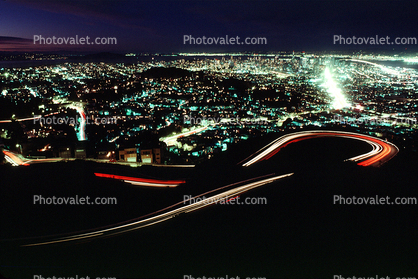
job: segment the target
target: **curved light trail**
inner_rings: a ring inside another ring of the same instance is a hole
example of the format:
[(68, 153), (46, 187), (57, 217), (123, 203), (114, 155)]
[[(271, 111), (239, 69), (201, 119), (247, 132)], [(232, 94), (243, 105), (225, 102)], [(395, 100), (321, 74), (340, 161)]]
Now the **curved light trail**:
[(397, 154), (399, 150), (394, 144), (390, 143), (374, 137), (349, 132), (331, 131), (305, 131), (288, 134), (283, 136), (274, 141), (248, 158), (244, 160), (243, 166), (247, 167), (262, 160), (267, 160), (277, 153), (281, 149), (291, 143), (307, 139), (319, 137), (341, 137), (354, 139), (363, 141), (371, 145), (373, 149), (370, 152), (348, 159), (352, 161), (359, 162), (358, 165), (363, 166), (368, 166), (370, 165), (377, 166), (387, 161)]
[(76, 110), (79, 114), (81, 118), (79, 131), (78, 135), (78, 139), (81, 141), (83, 141), (87, 140), (85, 132), (86, 124), (86, 116), (83, 108), (77, 107), (79, 106), (70, 105), (69, 108)]
[[(77, 234), (70, 236), (58, 238), (54, 238), (48, 241), (38, 242), (22, 245), (23, 246), (36, 246), (60, 243), (87, 239), (89, 240), (100, 237), (106, 237), (138, 229), (159, 223), (170, 219), (184, 213), (188, 213), (215, 204), (220, 200), (227, 200), (235, 197), (240, 194), (250, 190), (273, 182), (286, 177), (292, 176), (293, 173), (283, 175), (275, 176), (258, 180), (254, 182), (243, 181), (241, 182), (222, 187), (221, 189), (228, 187), (235, 187), (201, 200), (198, 202), (182, 206), (176, 209), (137, 221), (131, 222), (126, 224), (122, 224), (103, 229), (96, 230), (86, 233)], [(181, 202), (175, 205), (184, 203)], [(167, 208), (172, 208), (174, 205)], [(237, 186), (238, 183), (241, 186)], [(243, 183), (247, 184), (242, 185)]]
[[(198, 202), (187, 205), (184, 205), (187, 201), (180, 202), (160, 210), (126, 222), (117, 224), (88, 231), (77, 232), (72, 234), (60, 235), (21, 239), (19, 240), (25, 240), (34, 239), (28, 243), (21, 246), (36, 246), (76, 241), (85, 240), (92, 240), (98, 238), (111, 236), (150, 226), (168, 220), (181, 214), (191, 212), (217, 203), (221, 200), (232, 200), (242, 193), (253, 189), (293, 175), (293, 173), (283, 175), (268, 175), (261, 177), (254, 178), (227, 185), (210, 191), (197, 196), (192, 199), (203, 197)], [(340, 137), (360, 140), (371, 145), (372, 151), (347, 159), (356, 162), (361, 166), (377, 166), (389, 160), (396, 155), (399, 150), (395, 145), (377, 138), (356, 133), (336, 131), (322, 131), (306, 131), (293, 133), (285, 135), (277, 139), (266, 146), (246, 159), (242, 165), (246, 167), (263, 160), (269, 159), (281, 149), (292, 143), (307, 139), (321, 137)], [(98, 177), (117, 179), (136, 185), (158, 187), (174, 187), (186, 182), (182, 180), (159, 180), (130, 177), (99, 173), (94, 173)], [(16, 164), (26, 164), (19, 158), (9, 151), (4, 151), (7, 156), (13, 159)], [(215, 192), (219, 192), (205, 199), (204, 195)]]

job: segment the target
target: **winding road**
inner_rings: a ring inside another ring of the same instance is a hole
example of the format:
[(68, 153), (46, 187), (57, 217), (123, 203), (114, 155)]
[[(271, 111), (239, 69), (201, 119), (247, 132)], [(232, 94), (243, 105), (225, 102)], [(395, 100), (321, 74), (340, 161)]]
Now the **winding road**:
[(325, 131), (319, 130), (317, 131), (305, 131), (287, 134), (277, 139), (242, 161), (241, 160), (242, 166), (246, 167), (263, 160), (267, 160), (289, 144), (303, 140), (321, 137), (340, 137), (358, 140), (365, 142), (371, 145), (372, 149), (370, 152), (347, 159), (348, 160), (356, 162), (361, 166), (379, 166), (394, 157), (398, 153), (399, 149), (393, 144), (375, 137), (355, 133), (338, 131)]
[[(26, 242), (23, 246), (36, 246), (84, 240), (90, 240), (98, 238), (111, 236), (135, 230), (165, 221), (184, 213), (188, 213), (217, 203), (218, 200), (232, 199), (240, 194), (253, 189), (293, 175), (292, 173), (282, 175), (272, 174), (254, 178), (224, 186), (199, 195), (192, 199), (202, 197), (199, 202), (185, 205), (187, 201), (183, 201), (157, 211), (126, 222), (88, 231), (73, 233), (64, 237), (60, 235), (36, 238)], [(239, 163), (244, 167), (248, 167), (261, 161), (267, 160), (273, 156), (283, 148), (292, 143), (308, 139), (322, 137), (340, 137), (353, 139), (362, 141), (367, 143), (371, 146), (372, 150), (366, 153), (347, 159), (355, 162), (361, 166), (379, 166), (392, 158), (398, 153), (399, 149), (393, 144), (375, 137), (355, 133), (338, 131), (319, 131), (304, 131), (287, 134), (277, 139)], [(108, 179), (118, 179), (136, 185), (158, 187), (176, 187), (186, 182), (181, 180), (156, 180), (121, 176), (99, 173), (94, 173), (98, 177)], [(23, 165), (27, 164), (14, 154), (4, 150), (6, 156), (19, 165)], [(213, 194), (207, 198), (203, 195)]]

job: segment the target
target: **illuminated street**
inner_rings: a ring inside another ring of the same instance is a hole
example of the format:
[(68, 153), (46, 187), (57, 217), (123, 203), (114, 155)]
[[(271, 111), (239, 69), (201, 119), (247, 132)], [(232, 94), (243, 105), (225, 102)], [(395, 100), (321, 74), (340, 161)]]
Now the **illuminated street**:
[(86, 0), (0, 1), (0, 248), (0, 279), (216, 279), (352, 279), (369, 278), (416, 279), (418, 272), (418, 175), (418, 45), (417, 22), (418, 1), (312, 0), (261, 1), (233, 0), (214, 1)]

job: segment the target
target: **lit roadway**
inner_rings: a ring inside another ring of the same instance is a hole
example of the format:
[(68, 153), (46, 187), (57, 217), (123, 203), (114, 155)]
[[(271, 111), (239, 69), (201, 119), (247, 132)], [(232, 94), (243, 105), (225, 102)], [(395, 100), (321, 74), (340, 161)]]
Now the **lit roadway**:
[[(29, 159), (25, 158), (21, 155), (10, 151), (5, 150), (3, 151), (6, 161), (9, 162), (11, 165), (16, 166), (29, 166), (30, 164), (37, 163), (45, 163), (56, 162), (64, 160), (63, 158), (58, 158), (38, 159)], [(72, 160), (74, 159), (69, 159)]]
[(174, 146), (178, 138), (185, 137), (189, 136), (193, 134), (199, 133), (207, 129), (211, 125), (207, 125), (202, 127), (176, 135), (160, 139), (167, 144), (167, 146)]
[[(31, 164), (42, 163), (47, 163), (63, 161), (72, 161), (76, 158), (59, 158), (61, 157), (54, 158), (36, 159), (26, 158), (21, 155), (11, 151), (5, 150), (3, 152), (5, 156), (6, 161), (13, 166), (27, 166)], [(89, 161), (93, 161), (99, 163), (106, 163), (122, 165), (126, 165), (130, 166), (137, 167), (141, 166), (141, 163), (135, 162), (136, 163), (128, 162), (124, 162), (118, 161), (114, 162), (110, 162), (109, 159), (97, 159), (87, 158), (83, 160)], [(191, 168), (196, 166), (194, 165), (163, 165), (153, 164), (153, 166), (160, 167), (172, 167)], [(120, 179), (123, 180), (127, 180), (124, 182), (130, 183), (137, 186), (150, 186), (157, 187), (158, 185), (141, 185), (141, 183), (137, 183), (138, 181), (126, 179)], [(112, 178), (119, 179), (114, 175), (108, 175)], [(162, 187), (167, 187), (167, 185), (160, 185)], [(171, 185), (170, 187), (176, 187)]]
[[(378, 81), (387, 83), (392, 84), (400, 83), (407, 84), (413, 84), (417, 83), (417, 80), (418, 76), (409, 72), (408, 73), (405, 69), (401, 71), (392, 69), (383, 65), (363, 60), (353, 59), (347, 59), (347, 60), (359, 63), (362, 63), (377, 67), (378, 68), (382, 71), (386, 73), (391, 75), (396, 76), (396, 81), (381, 80), (377, 80), (368, 75), (354, 70), (358, 74), (365, 76), (375, 81), (376, 82)], [(374, 73), (377, 75), (387, 79), (391, 79), (392, 77), (385, 76), (378, 73)]]
[(176, 187), (186, 182), (187, 181), (181, 180), (161, 180), (151, 179), (139, 178), (122, 176), (107, 174), (99, 173), (95, 173), (95, 176), (99, 177), (110, 178), (125, 181), (123, 182), (129, 183), (136, 186), (160, 187)]
[(254, 182), (242, 181), (238, 187), (236, 183), (223, 187), (221, 189), (235, 187), (202, 200), (198, 202), (182, 206), (176, 209), (171, 209), (174, 207), (184, 203), (182, 202), (156, 212), (149, 215), (168, 210), (167, 212), (163, 213), (137, 221), (130, 222), (126, 224), (114, 226), (104, 229), (96, 230), (91, 232), (76, 234), (71, 236), (52, 239), (47, 241), (30, 243), (21, 246), (35, 246), (73, 241), (82, 240), (89, 240), (95, 238), (112, 236), (156, 224), (170, 219), (184, 213), (188, 213), (205, 207), (223, 200), (227, 200), (247, 191), (273, 182), (280, 179), (293, 175), (293, 173), (285, 174), (286, 175), (274, 176), (269, 178), (259, 179)]
[(82, 107), (75, 105), (68, 105), (68, 108), (76, 110), (79, 114), (81, 118), (80, 124), (79, 139), (81, 141), (87, 140), (85, 132), (86, 124), (86, 116), (83, 107)]
[[(27, 118), (19, 119), (15, 119), (15, 121), (19, 122), (33, 120), (33, 121), (37, 119), (39, 119), (42, 117), (40, 116), (34, 116), (36, 117)], [(13, 121), (9, 119), (10, 120), (0, 120), (0, 123), (10, 123)]]
[[(68, 107), (68, 108), (76, 110), (79, 114), (81, 118), (80, 122), (79, 141), (83, 141), (87, 139), (85, 132), (86, 125), (87, 121), (86, 119), (86, 115), (82, 106), (82, 103), (79, 107), (76, 103), (75, 105), (71, 104), (72, 105), (65, 105), (62, 107)], [(56, 112), (54, 113), (47, 114), (43, 116), (40, 115), (28, 118), (16, 119), (15, 120), (15, 121), (20, 122), (32, 120), (35, 124), (37, 121), (41, 123), (41, 121), (40, 121), (42, 117), (47, 117), (56, 114), (60, 112)], [(0, 120), (0, 124), (3, 123), (10, 123), (13, 121), (9, 119), (10, 120)]]
[(247, 167), (257, 162), (271, 158), (274, 155), (282, 148), (291, 143), (307, 139), (321, 137), (341, 137), (359, 140), (367, 143), (371, 145), (373, 149), (369, 152), (346, 160), (355, 161), (359, 166), (378, 166), (394, 157), (398, 153), (399, 149), (394, 144), (374, 137), (350, 132), (332, 131), (320, 131), (306, 131), (293, 133), (285, 135), (277, 139), (255, 153), (245, 160), (242, 166)]
[[(233, 118), (225, 118), (227, 119), (222, 119), (218, 122), (208, 124), (190, 131), (185, 132), (175, 135), (167, 137), (161, 138), (160, 140), (164, 142), (168, 146), (172, 146), (176, 144), (178, 138), (187, 137), (193, 134), (196, 134), (204, 131), (210, 127), (227, 123), (235, 122), (237, 120)], [(251, 119), (244, 118), (239, 120), (239, 122), (262, 121), (271, 122), (271, 120), (264, 120), (260, 118), (252, 119)]]
[(3, 153), (4, 153), (4, 157), (6, 160), (8, 162), (14, 166), (20, 166), (22, 165), (27, 166), (29, 165), (24, 158), (22, 159), (18, 154), (12, 153), (14, 152), (4, 150)]
[[(91, 240), (123, 233), (138, 229), (165, 221), (184, 213), (188, 213), (217, 203), (222, 200), (230, 200), (240, 194), (253, 189), (293, 175), (293, 173), (281, 175), (272, 174), (242, 181), (218, 188), (202, 194), (193, 198), (193, 200), (201, 196), (200, 202), (186, 204), (192, 200), (186, 200), (160, 210), (121, 224), (111, 225), (105, 228), (96, 229), (88, 231), (73, 233), (69, 236), (64, 236), (60, 235), (37, 238), (25, 239), (26, 244), (21, 246), (35, 246), (67, 242)], [(367, 143), (373, 148), (369, 152), (347, 159), (356, 162), (361, 166), (378, 166), (394, 157), (399, 150), (395, 145), (386, 141), (373, 137), (355, 133), (336, 131), (322, 131), (306, 131), (293, 133), (285, 135), (272, 142), (252, 155), (248, 158), (241, 162), (243, 167), (247, 167), (260, 161), (269, 159), (281, 149), (292, 143), (307, 139), (322, 137), (339, 137), (359, 140)], [(158, 180), (128, 177), (99, 173), (95, 173), (96, 177), (118, 179), (135, 185), (157, 187), (176, 187), (186, 181), (178, 180)], [(7, 150), (4, 154), (20, 165), (25, 164), (19, 157)], [(208, 198), (204, 197), (208, 194), (212, 194)]]

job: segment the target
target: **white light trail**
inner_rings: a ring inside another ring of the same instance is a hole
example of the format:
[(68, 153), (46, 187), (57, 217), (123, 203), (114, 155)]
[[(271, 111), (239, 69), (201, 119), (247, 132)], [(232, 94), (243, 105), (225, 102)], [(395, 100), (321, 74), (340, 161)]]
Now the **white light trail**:
[(363, 164), (361, 161), (358, 165), (366, 165), (373, 164), (386, 157), (391, 158), (398, 152), (398, 148), (392, 144), (373, 137), (354, 133), (338, 131), (321, 131), (306, 131), (289, 134), (282, 136), (254, 154), (252, 158), (248, 160), (246, 159), (242, 166), (247, 167), (264, 159), (275, 152), (280, 148), (291, 141), (305, 137), (325, 136), (329, 136), (349, 138), (363, 141), (371, 145), (373, 149), (370, 152), (353, 157), (347, 160), (356, 162), (368, 159), (367, 163)]
[(194, 130), (186, 132), (176, 135), (164, 138), (161, 138), (160, 141), (166, 142), (167, 146), (172, 146), (176, 144), (178, 138), (185, 137), (189, 136), (196, 133), (199, 133), (209, 128), (210, 125), (206, 125), (206, 126), (198, 128)]
[(83, 108), (81, 108), (77, 106), (72, 105), (68, 108), (74, 109), (78, 112), (81, 117), (79, 133), (78, 132), (78, 137), (79, 141), (83, 141), (87, 140), (86, 133), (85, 135), (86, 121), (86, 116), (84, 112)]
[(387, 73), (399, 76), (401, 74), (400, 72), (389, 68), (383, 65), (367, 61), (355, 59), (351, 59), (351, 61), (362, 63), (363, 63), (378, 67), (383, 71)]
[[(383, 65), (367, 61), (355, 59), (349, 59), (354, 62), (367, 64), (378, 68), (383, 72), (397, 77), (395, 81), (382, 80), (382, 82), (385, 82), (390, 84), (397, 83), (412, 84), (416, 83), (416, 79), (412, 79), (411, 81), (407, 81), (413, 78), (417, 78), (418, 76), (418, 75), (412, 73), (404, 68), (402, 71), (396, 70)], [(376, 72), (375, 75), (377, 75), (387, 79), (393, 78), (394, 77), (385, 76), (380, 74)], [(368, 78), (373, 79), (365, 74), (361, 74), (367, 76)]]
[[(170, 219), (182, 213), (188, 213), (215, 204), (217, 200), (227, 199), (248, 191), (255, 188), (262, 186), (293, 175), (295, 173), (289, 173), (287, 174), (281, 175), (259, 180), (239, 186), (236, 185), (237, 183), (222, 187), (237, 186), (233, 188), (207, 198), (205, 198), (198, 202), (187, 205), (184, 205), (179, 208), (147, 218), (121, 225), (114, 225), (108, 228), (85, 233), (72, 235), (72, 236), (57, 238), (50, 241), (40, 242), (22, 245), (23, 247), (45, 245), (66, 242), (88, 238), (90, 239), (98, 237), (109, 236), (118, 234), (138, 229), (156, 224)], [(237, 184), (246, 182), (245, 180)], [(181, 202), (175, 205), (183, 204)], [(167, 208), (173, 207), (171, 206)]]

